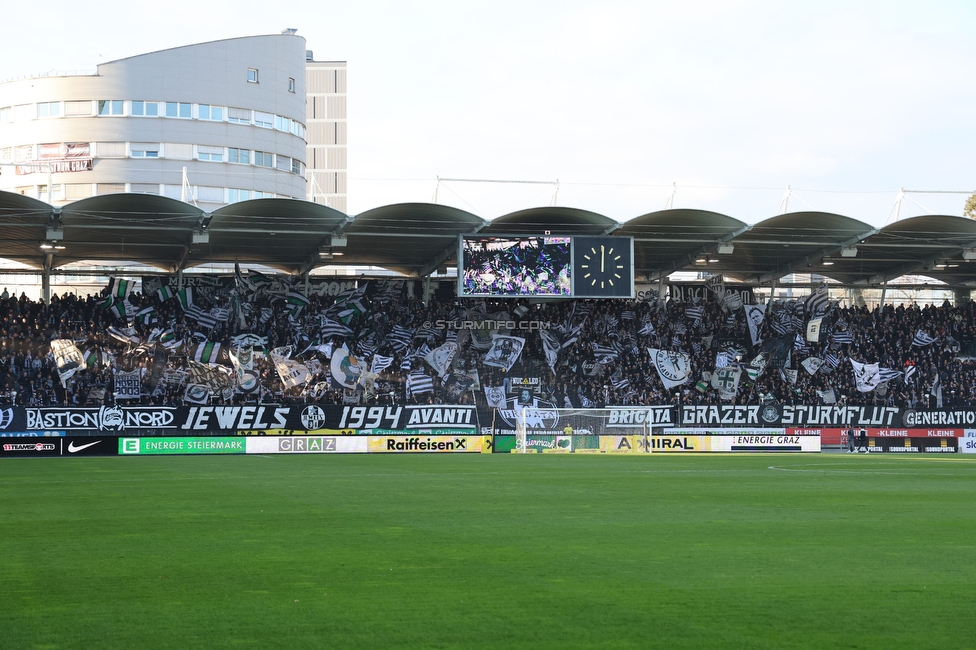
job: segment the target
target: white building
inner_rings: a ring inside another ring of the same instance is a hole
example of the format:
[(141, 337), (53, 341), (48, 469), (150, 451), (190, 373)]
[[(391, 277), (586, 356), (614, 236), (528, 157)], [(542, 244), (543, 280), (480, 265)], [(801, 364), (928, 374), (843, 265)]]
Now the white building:
[(306, 90), (307, 94), (306, 119), (308, 144), (306, 158), (309, 179), (308, 200), (328, 206), (345, 213), (347, 209), (346, 202), (347, 165), (346, 96), (346, 62), (314, 61), (312, 51), (307, 51), (306, 56)]
[[(319, 131), (324, 139), (323, 169), (333, 175), (331, 184), (324, 176), (316, 186), (323, 190), (317, 202), (345, 208), (345, 65), (341, 64), (341, 87), (336, 73), (326, 91), (337, 97), (323, 102), (334, 128), (318, 128), (310, 135), (306, 125), (306, 40), (290, 31), (281, 34), (236, 38), (169, 49), (101, 64), (94, 73), (68, 73), (14, 80), (0, 85), (0, 189), (39, 198), (57, 206), (91, 196), (124, 192), (157, 194), (194, 203), (206, 211), (245, 199), (271, 197), (308, 198), (306, 155), (317, 147)], [(341, 106), (341, 152), (337, 122)]]

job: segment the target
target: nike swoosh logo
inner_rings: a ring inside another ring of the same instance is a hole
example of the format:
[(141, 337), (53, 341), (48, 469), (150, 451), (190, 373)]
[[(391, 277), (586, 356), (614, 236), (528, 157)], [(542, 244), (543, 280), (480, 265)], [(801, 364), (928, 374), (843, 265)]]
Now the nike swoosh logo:
[(90, 443), (82, 445), (76, 446), (74, 442), (69, 443), (68, 449), (69, 453), (75, 453), (97, 444), (102, 441), (98, 440), (97, 441)]

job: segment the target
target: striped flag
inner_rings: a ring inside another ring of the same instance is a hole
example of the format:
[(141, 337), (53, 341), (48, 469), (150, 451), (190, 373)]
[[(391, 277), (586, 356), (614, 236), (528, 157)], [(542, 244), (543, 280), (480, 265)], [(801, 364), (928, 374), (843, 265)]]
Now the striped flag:
[(699, 321), (703, 318), (704, 314), (704, 307), (697, 305), (695, 306), (686, 307), (685, 314), (687, 318), (692, 320)]
[(926, 332), (921, 329), (919, 329), (914, 336), (912, 346), (920, 347), (924, 347), (936, 342), (936, 338), (931, 336)]
[(406, 390), (407, 396), (416, 395), (433, 392), (433, 378), (422, 372), (419, 371), (408, 374), (406, 381)]
[(121, 342), (129, 344), (137, 344), (141, 342), (141, 338), (133, 333), (127, 327), (125, 331), (114, 327), (108, 327), (105, 332), (111, 337)]
[(148, 325), (159, 320), (158, 319), (155, 309), (151, 306), (139, 310), (135, 315), (135, 321), (144, 325)]
[(155, 292), (160, 302), (164, 302), (174, 297), (175, 295), (169, 286), (163, 286)]
[(842, 330), (840, 331), (835, 331), (832, 335), (833, 342), (839, 344), (853, 344), (853, 336), (851, 332), (846, 330)]
[(183, 310), (186, 311), (190, 309), (193, 305), (193, 295), (192, 287), (185, 287), (177, 292), (176, 296)]
[(351, 336), (353, 332), (351, 328), (343, 324), (324, 316), (319, 316), (319, 331), (321, 337), (326, 338), (336, 336), (343, 336), (341, 337)]
[(375, 373), (379, 373), (392, 365), (394, 358), (391, 356), (384, 356), (376, 354), (373, 357), (371, 365), (370, 372)]
[(134, 286), (134, 281), (121, 278), (113, 278), (110, 279), (108, 287), (108, 295), (123, 301), (129, 296)]
[(310, 304), (310, 300), (306, 296), (299, 292), (295, 291), (288, 291), (285, 299), (288, 306), (288, 316), (296, 316), (300, 314), (304, 308)]
[(804, 299), (803, 304), (805, 312), (809, 315), (819, 315), (826, 312), (829, 302), (829, 293), (827, 284), (824, 282), (812, 291), (811, 294)]
[(216, 363), (221, 346), (221, 343), (217, 342), (205, 342), (197, 346), (193, 356), (194, 360), (201, 363)]
[(197, 322), (198, 326), (209, 329), (213, 329), (216, 325), (218, 321), (210, 313), (206, 312), (199, 308), (191, 305), (185, 312), (185, 317), (193, 319)]

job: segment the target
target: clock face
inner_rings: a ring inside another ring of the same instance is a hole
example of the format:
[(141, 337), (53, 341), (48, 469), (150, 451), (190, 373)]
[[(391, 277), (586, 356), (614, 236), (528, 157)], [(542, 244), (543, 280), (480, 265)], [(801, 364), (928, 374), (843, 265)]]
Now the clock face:
[(582, 297), (632, 297), (633, 282), (632, 275), (632, 239), (624, 237), (575, 237), (574, 242), (574, 295)]
[(599, 244), (599, 250), (594, 246), (589, 247), (589, 251), (585, 252), (580, 267), (583, 272), (582, 284), (603, 290), (613, 287), (615, 283), (623, 283), (624, 273), (623, 255), (611, 245)]

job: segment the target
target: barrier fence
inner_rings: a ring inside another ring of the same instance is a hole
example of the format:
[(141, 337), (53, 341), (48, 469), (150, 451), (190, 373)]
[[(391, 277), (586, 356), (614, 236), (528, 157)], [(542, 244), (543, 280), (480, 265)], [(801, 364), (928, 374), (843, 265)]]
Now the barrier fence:
[(259, 405), (157, 407), (153, 406), (68, 408), (0, 407), (0, 457), (189, 454), (442, 453), (507, 453), (521, 450), (516, 433), (519, 415), (524, 419), (524, 451), (547, 453), (819, 452), (823, 447), (846, 445), (846, 430), (865, 428), (869, 451), (892, 453), (976, 453), (976, 409), (908, 410), (891, 407), (760, 406), (721, 405), (676, 407), (667, 405), (571, 411), (556, 408), (482, 409), (464, 405), (398, 406), (298, 405), (263, 404)]

